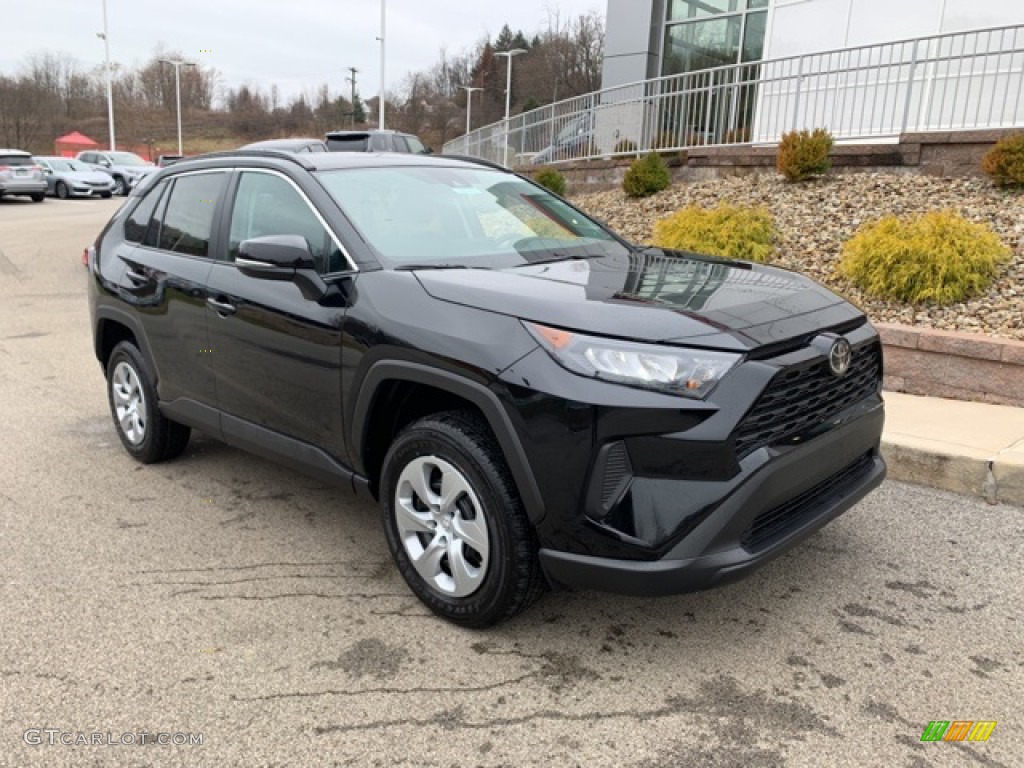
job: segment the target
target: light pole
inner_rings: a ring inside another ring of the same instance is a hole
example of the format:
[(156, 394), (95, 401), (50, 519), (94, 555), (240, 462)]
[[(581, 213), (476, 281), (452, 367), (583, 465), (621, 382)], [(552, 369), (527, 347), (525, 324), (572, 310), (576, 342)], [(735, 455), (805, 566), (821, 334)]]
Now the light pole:
[(512, 49), (505, 52), (499, 52), (494, 55), (507, 58), (507, 80), (506, 97), (505, 120), (504, 165), (508, 167), (508, 152), (509, 126), (511, 99), (512, 69), (512, 60), (514, 56), (527, 53), (526, 49)]
[(108, 113), (108, 126), (110, 151), (114, 151), (116, 148), (114, 125), (112, 91), (112, 77), (110, 61), (109, 43), (107, 17), (107, 7), (106, 0), (103, 0), (103, 32), (96, 35), (104, 41), (105, 53), (106, 90)]
[(160, 59), (159, 62), (173, 65), (175, 69), (177, 119), (178, 154), (183, 156), (181, 113), (180, 84), (180, 68), (183, 66), (189, 66), (196, 67), (195, 63), (182, 60), (178, 60)]
[(379, 129), (385, 130), (385, 96), (386, 90), (385, 86), (386, 76), (386, 0), (381, 0), (381, 31), (379, 39), (380, 41), (380, 76), (379, 99)]
[(483, 91), (483, 87), (461, 86), (459, 87), (466, 91), (467, 99), (466, 136), (471, 132), (471, 107), (472, 93), (476, 91)]

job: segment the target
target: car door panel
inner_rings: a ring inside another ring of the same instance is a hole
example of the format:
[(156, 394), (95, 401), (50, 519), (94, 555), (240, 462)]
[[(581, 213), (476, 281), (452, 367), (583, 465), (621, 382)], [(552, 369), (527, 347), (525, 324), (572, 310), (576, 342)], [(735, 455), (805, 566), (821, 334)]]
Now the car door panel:
[[(207, 311), (219, 406), (224, 414), (319, 448), (340, 461), (346, 460), (341, 403), (341, 331), (345, 313), (344, 292), (336, 284), (320, 302), (304, 298), (296, 283), (252, 278), (241, 273), (232, 262), (243, 239), (276, 234), (298, 234), (314, 242), (315, 260), (320, 264), (330, 263), (331, 255), (325, 251), (323, 228), (297, 187), (280, 175), (254, 171), (239, 172), (232, 202), (225, 215), (227, 261), (218, 262), (209, 275)], [(232, 440), (226, 429), (225, 439)]]

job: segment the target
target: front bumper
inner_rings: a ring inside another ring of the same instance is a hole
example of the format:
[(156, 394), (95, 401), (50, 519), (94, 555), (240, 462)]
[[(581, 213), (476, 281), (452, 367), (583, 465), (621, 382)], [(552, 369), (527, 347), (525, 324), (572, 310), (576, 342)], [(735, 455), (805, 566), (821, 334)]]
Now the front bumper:
[(114, 187), (112, 182), (110, 185), (102, 187), (96, 187), (85, 185), (77, 185), (69, 186), (69, 193), (75, 197), (89, 197), (93, 195), (99, 195), (112, 194)]
[[(884, 410), (880, 401), (859, 406), (859, 414), (844, 425), (801, 446), (760, 449), (743, 461), (743, 474), (724, 499), (660, 559), (643, 561), (611, 558), (546, 549), (540, 551), (541, 564), (550, 583), (557, 586), (641, 595), (663, 595), (697, 591), (735, 581), (786, 551), (853, 506), (884, 480), (886, 469), (878, 448)], [(685, 498), (694, 491), (693, 481), (675, 481), (677, 498)]]

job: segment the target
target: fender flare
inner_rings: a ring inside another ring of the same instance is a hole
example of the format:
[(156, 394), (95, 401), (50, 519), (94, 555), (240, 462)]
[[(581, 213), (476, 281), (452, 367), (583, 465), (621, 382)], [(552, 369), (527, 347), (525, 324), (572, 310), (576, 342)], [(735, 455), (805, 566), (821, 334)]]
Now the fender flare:
[(362, 381), (354, 409), (353, 420), (350, 432), (353, 447), (361, 465), (363, 447), (366, 443), (368, 427), (368, 415), (381, 385), (388, 380), (406, 381), (432, 386), (460, 397), (474, 404), (483, 414), (496, 438), (510, 469), (530, 521), (536, 525), (543, 519), (545, 512), (543, 499), (522, 444), (509, 417), (496, 394), (483, 385), (452, 373), (413, 362), (379, 361), (371, 366)]

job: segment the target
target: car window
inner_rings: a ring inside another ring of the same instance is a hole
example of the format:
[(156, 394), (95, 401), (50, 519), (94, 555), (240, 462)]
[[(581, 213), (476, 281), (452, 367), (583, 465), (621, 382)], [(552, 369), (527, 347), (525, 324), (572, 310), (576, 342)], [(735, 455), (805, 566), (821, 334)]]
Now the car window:
[(177, 178), (170, 192), (160, 231), (158, 247), (163, 250), (195, 256), (205, 257), (209, 255), (209, 249), (213, 218), (217, 203), (223, 192), (227, 175), (223, 172), (186, 175)]
[(367, 134), (356, 134), (349, 136), (329, 136), (327, 139), (327, 145), (330, 151), (346, 151), (363, 152), (368, 150), (370, 138)]
[(232, 211), (229, 239), (229, 259), (234, 260), (238, 255), (239, 244), (247, 239), (277, 235), (298, 235), (305, 238), (309, 246), (318, 272), (325, 273), (342, 271), (348, 268), (345, 257), (335, 240), (320, 222), (307, 201), (289, 182), (276, 175), (256, 172), (242, 172)]
[(393, 138), (394, 144), (394, 151), (404, 153), (409, 153), (410, 150), (409, 146), (404, 137), (395, 135)]
[(407, 143), (409, 152), (417, 154), (427, 154), (427, 150), (424, 144), (415, 136), (407, 136), (405, 139)]
[(321, 143), (317, 143), (309, 146), (307, 148), (309, 152), (318, 153), (316, 152), (322, 153), (327, 151), (325, 147)]
[(0, 155), (0, 165), (13, 166), (30, 166), (35, 164), (34, 160), (31, 157), (22, 155)]
[[(158, 228), (154, 221), (154, 212), (167, 186), (166, 181), (162, 181), (151, 190), (150, 190), (136, 207), (125, 223), (125, 237), (127, 241), (150, 245), (155, 245), (157, 240), (155, 232)], [(154, 235), (147, 239), (146, 234), (149, 229), (154, 229)]]

